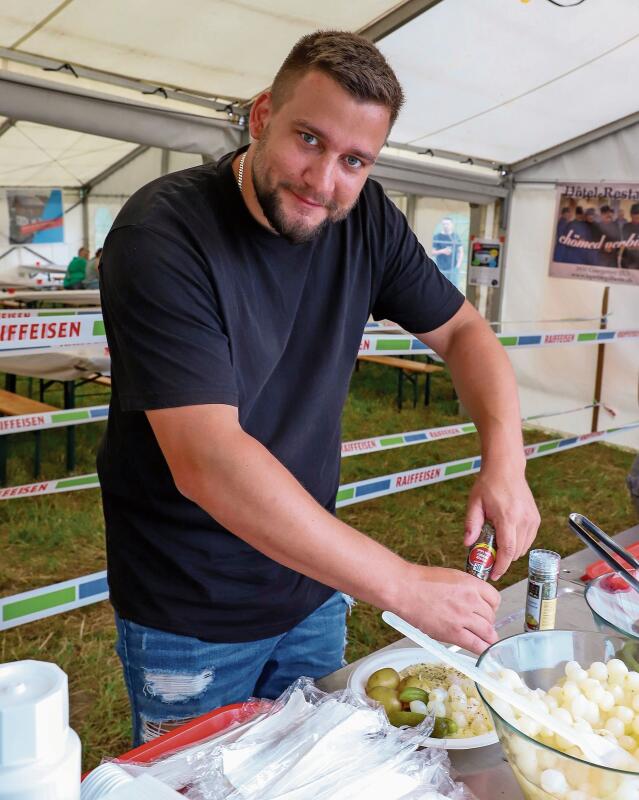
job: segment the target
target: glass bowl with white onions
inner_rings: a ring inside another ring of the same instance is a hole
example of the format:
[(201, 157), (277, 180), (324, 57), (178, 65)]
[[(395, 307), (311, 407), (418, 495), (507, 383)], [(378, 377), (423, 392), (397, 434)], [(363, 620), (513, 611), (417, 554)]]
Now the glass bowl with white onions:
[(490, 711), (503, 749), (527, 800), (639, 800), (639, 673), (626, 663), (627, 655), (623, 650), (629, 641), (620, 636), (597, 632), (552, 630), (519, 634), (497, 642), (484, 652), (478, 662), (479, 668), (493, 674), (515, 691), (544, 706), (556, 718), (581, 730), (596, 733), (618, 743), (623, 750), (616, 768), (606, 768), (586, 762), (580, 750), (530, 719), (519, 714), (509, 705), (480, 687), (478, 692)]

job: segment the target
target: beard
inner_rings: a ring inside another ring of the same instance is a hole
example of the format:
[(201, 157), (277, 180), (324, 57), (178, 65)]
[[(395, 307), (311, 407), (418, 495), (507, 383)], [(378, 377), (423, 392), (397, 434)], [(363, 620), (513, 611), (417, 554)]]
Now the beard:
[(265, 150), (268, 137), (266, 133), (257, 141), (252, 167), (252, 180), (258, 202), (270, 226), (280, 235), (292, 244), (304, 244), (314, 239), (331, 224), (345, 219), (355, 203), (347, 207), (341, 207), (333, 201), (324, 197), (314, 196), (311, 201), (322, 205), (327, 211), (327, 215), (320, 223), (310, 226), (299, 219), (292, 219), (285, 213), (281, 197), (281, 190), (290, 190), (303, 197), (308, 195), (305, 189), (296, 189), (294, 184), (284, 181), (277, 183), (272, 177), (271, 171), (266, 164)]

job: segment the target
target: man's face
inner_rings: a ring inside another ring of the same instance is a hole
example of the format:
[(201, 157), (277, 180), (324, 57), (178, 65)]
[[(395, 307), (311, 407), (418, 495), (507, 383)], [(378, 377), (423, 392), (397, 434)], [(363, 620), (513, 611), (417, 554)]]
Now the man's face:
[(631, 214), (631, 222), (636, 225), (639, 225), (639, 213), (633, 214), (635, 213)]
[(602, 220), (607, 223), (611, 222), (613, 221), (614, 213), (613, 211), (607, 211), (602, 213)]
[(88, 249), (82, 247), (79, 251), (79, 256), (82, 258), (87, 258), (89, 257), (89, 253)]
[(258, 201), (270, 225), (279, 233), (293, 243), (309, 242), (326, 224), (344, 219), (355, 203), (378, 154), (388, 135), (390, 116), (388, 108), (376, 103), (358, 101), (324, 73), (314, 70), (300, 78), (279, 108), (273, 109), (270, 93), (263, 95), (256, 101), (251, 116), (251, 134), (257, 141), (253, 165), (253, 181)]
[(451, 220), (443, 220), (441, 224), (443, 234), (449, 235), (452, 234), (453, 230), (453, 224)]

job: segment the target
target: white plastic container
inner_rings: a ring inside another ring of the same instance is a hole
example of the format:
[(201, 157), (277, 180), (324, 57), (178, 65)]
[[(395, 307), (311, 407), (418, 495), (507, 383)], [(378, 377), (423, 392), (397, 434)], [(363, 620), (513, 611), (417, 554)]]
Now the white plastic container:
[(66, 674), (53, 663), (35, 661), (20, 661), (0, 665), (0, 800), (80, 800), (81, 746), (77, 734), (69, 727), (68, 682)]
[(114, 763), (105, 763), (98, 767), (86, 777), (82, 784), (81, 796), (82, 800), (183, 800), (183, 796), (160, 781), (145, 773), (135, 776), (130, 774)]
[(135, 778), (115, 763), (104, 763), (93, 770), (84, 780), (81, 787), (81, 800), (103, 800), (120, 787), (134, 782)]

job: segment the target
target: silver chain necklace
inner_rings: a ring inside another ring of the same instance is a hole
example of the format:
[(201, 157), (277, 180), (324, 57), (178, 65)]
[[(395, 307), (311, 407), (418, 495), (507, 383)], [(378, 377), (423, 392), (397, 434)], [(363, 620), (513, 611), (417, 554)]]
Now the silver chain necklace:
[(242, 155), (240, 159), (238, 172), (237, 179), (237, 183), (241, 194), (242, 192), (243, 178), (244, 168), (244, 162), (247, 154), (246, 150)]

